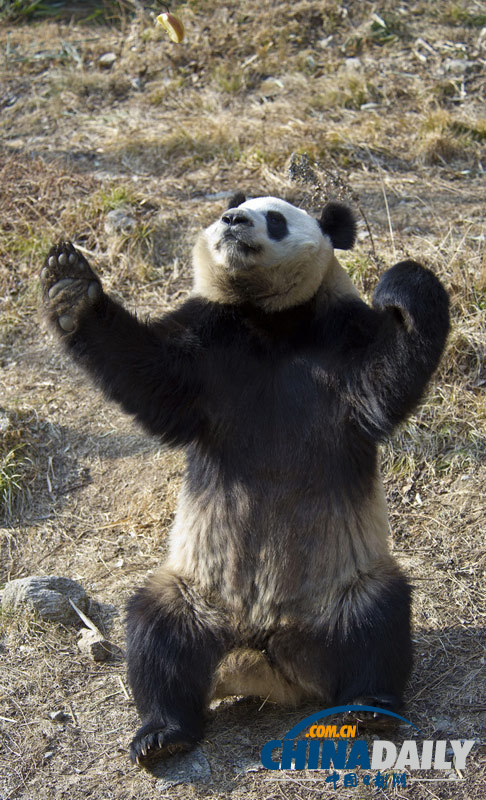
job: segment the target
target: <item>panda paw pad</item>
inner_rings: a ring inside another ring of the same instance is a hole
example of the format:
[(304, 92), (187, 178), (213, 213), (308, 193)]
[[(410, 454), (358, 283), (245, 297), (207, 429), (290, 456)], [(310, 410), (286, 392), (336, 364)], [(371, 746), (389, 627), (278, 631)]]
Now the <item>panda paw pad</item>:
[(82, 254), (69, 242), (63, 242), (50, 249), (41, 272), (40, 278), (44, 301), (50, 313), (52, 319), (56, 320), (59, 327), (63, 332), (70, 333), (77, 328), (77, 318), (81, 309), (87, 305), (91, 305), (99, 299), (102, 293), (101, 283)]

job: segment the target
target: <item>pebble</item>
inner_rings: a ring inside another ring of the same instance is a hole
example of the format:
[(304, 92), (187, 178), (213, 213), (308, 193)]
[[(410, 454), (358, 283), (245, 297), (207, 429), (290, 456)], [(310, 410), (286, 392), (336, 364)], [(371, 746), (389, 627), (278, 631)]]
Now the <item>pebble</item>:
[(128, 213), (126, 209), (120, 208), (111, 210), (106, 216), (104, 226), (105, 231), (108, 235), (118, 233), (130, 233), (134, 231), (137, 225), (136, 219)]
[(110, 642), (99, 633), (89, 629), (83, 629), (80, 633), (78, 644), (78, 648), (82, 653), (88, 655), (94, 662), (104, 662), (112, 658), (117, 655), (121, 654), (120, 648)]
[(115, 62), (117, 58), (116, 54), (112, 52), (108, 52), (100, 56), (98, 60), (98, 64), (103, 68), (108, 69), (112, 67)]

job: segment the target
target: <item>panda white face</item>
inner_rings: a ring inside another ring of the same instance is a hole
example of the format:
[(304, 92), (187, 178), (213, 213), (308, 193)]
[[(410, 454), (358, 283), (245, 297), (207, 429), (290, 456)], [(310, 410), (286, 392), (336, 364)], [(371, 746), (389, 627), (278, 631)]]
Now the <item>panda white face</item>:
[(283, 200), (272, 197), (262, 197), (249, 200), (229, 209), (215, 222), (200, 234), (193, 252), (195, 283), (195, 292), (218, 302), (236, 303), (249, 302), (268, 310), (278, 310), (303, 303), (315, 294), (327, 273), (336, 264), (332, 240), (319, 221), (304, 211)]
[(310, 259), (322, 249), (323, 235), (317, 221), (304, 211), (280, 199), (271, 197), (264, 197), (249, 200), (235, 208), (228, 209), (221, 218), (206, 230), (207, 241), (215, 262), (231, 270), (250, 269), (253, 264), (263, 268), (274, 268), (296, 259)]

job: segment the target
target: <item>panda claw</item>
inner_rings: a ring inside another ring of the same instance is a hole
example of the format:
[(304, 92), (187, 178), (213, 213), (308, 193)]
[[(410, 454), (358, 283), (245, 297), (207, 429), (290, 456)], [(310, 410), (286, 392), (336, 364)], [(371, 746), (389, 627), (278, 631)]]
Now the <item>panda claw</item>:
[(187, 735), (178, 727), (169, 727), (161, 722), (160, 727), (156, 724), (149, 724), (140, 729), (130, 745), (130, 756), (132, 763), (150, 770), (155, 764), (177, 753), (186, 752), (193, 747), (199, 737)]

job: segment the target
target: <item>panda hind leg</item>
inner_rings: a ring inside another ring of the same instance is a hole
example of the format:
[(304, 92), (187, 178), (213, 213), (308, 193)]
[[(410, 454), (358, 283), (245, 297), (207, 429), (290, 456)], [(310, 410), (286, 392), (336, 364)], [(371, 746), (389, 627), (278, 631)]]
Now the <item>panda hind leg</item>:
[[(331, 623), (325, 622), (306, 631), (301, 628), (286, 626), (271, 636), (267, 650), (270, 659), (288, 679), (301, 685), (309, 699), (318, 697), (321, 701), (335, 705), (353, 705), (372, 706), (396, 713), (402, 708), (404, 691), (412, 666), (412, 650), (410, 624), (410, 586), (397, 567), (378, 587), (375, 581), (364, 582), (357, 592), (356, 585), (342, 596), (336, 617)], [(357, 719), (365, 724), (382, 726), (392, 720), (389, 715), (362, 711), (356, 713)]]
[(130, 752), (131, 760), (149, 769), (162, 758), (192, 748), (203, 735), (204, 718), (216, 666), (230, 644), (229, 630), (221, 613), (206, 603), (180, 578), (167, 570), (161, 570), (152, 579), (148, 585), (138, 590), (129, 601), (127, 607), (127, 648), (128, 676), (135, 702), (143, 724), (131, 741)]

